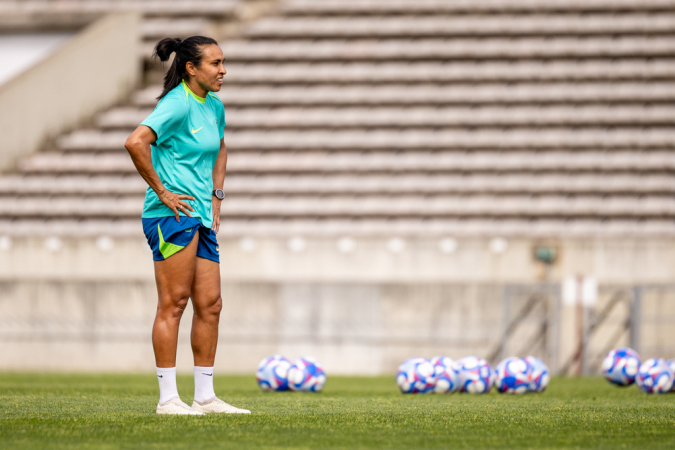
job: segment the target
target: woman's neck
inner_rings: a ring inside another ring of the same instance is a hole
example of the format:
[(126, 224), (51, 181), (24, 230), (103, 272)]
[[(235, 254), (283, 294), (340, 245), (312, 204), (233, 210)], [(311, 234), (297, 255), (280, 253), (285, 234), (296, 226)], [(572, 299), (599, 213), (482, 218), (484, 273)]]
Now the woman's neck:
[(208, 91), (202, 88), (198, 83), (194, 81), (190, 82), (191, 81), (184, 80), (184, 81), (190, 90), (197, 96), (201, 98), (206, 98), (207, 94), (208, 96)]

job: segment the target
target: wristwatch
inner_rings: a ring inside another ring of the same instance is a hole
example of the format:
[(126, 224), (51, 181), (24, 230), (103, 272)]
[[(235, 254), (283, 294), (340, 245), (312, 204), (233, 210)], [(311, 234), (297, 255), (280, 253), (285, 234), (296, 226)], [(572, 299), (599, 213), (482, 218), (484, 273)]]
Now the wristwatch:
[(215, 189), (214, 191), (213, 189), (212, 195), (216, 197), (217, 199), (222, 200), (224, 199), (224, 193), (222, 189)]

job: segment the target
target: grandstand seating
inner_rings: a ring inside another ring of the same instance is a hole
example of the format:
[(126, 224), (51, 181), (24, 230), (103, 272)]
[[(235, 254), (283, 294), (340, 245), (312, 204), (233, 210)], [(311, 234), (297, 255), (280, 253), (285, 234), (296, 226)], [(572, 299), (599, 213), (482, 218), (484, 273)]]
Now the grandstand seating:
[(90, 13), (108, 13), (117, 11), (138, 10), (151, 17), (161, 16), (166, 17), (220, 17), (233, 14), (241, 0), (202, 0), (195, 2), (188, 0), (10, 0), (0, 2), (0, 12), (7, 15), (30, 15), (34, 16), (43, 15), (80, 15)]
[(0, 28), (12, 29), (22, 31), (26, 29), (39, 31), (43, 29), (81, 26), (104, 14), (132, 10), (141, 12), (144, 18), (141, 28), (144, 49), (150, 49), (147, 58), (152, 54), (151, 49), (158, 40), (167, 36), (182, 37), (211, 34), (221, 21), (233, 19), (238, 16), (240, 6), (246, 0), (201, 0), (197, 2), (188, 0), (17, 0), (0, 1)]
[[(363, 234), (468, 235), (675, 235), (675, 130), (675, 0), (285, 0), (274, 15), (247, 24), (236, 39), (222, 42), (228, 73), (220, 96), (226, 106), (228, 160), (222, 230), (226, 235)], [(50, 232), (80, 235), (139, 234), (138, 220), (146, 187), (122, 146), (127, 135), (151, 112), (162, 86), (150, 85), (139, 89), (128, 102), (97, 115), (91, 126), (60, 136), (55, 147), (18, 162), (16, 172), (0, 176), (0, 233), (35, 233), (48, 220)], [(158, 17), (146, 1), (142, 57), (149, 58), (155, 41), (167, 35), (185, 36), (207, 30), (211, 14), (231, 14), (237, 2), (209, 0), (187, 13), (183, 2), (162, 2), (165, 13)], [(61, 2), (47, 2), (54, 8), (117, 8), (125, 2)], [(44, 191), (52, 196), (46, 209)]]
[(675, 25), (675, 16), (669, 13), (642, 13), (624, 14), (616, 18), (609, 14), (590, 14), (582, 15), (570, 13), (554, 15), (499, 15), (486, 17), (478, 14), (445, 17), (439, 16), (382, 17), (375, 21), (368, 17), (320, 17), (310, 21), (303, 17), (297, 18), (277, 17), (259, 20), (246, 30), (245, 36), (249, 38), (341, 38), (372, 38), (431, 37), (436, 38), (466, 36), (516, 36), (593, 35), (609, 35), (617, 33), (624, 35), (670, 33)]

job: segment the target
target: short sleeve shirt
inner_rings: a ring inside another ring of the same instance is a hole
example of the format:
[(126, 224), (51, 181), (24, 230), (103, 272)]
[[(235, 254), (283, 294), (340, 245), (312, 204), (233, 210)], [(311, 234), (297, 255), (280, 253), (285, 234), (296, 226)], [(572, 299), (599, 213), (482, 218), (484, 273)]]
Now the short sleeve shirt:
[[(193, 196), (196, 200), (187, 200), (194, 210), (191, 215), (199, 220), (207, 228), (212, 227), (213, 217), (212, 208), (213, 170), (220, 148), (220, 142), (224, 135), (225, 115), (223, 103), (217, 95), (209, 92), (206, 98), (199, 97), (190, 90), (186, 83), (183, 81), (159, 101), (154, 110), (141, 124), (150, 128), (155, 132), (157, 139), (151, 146), (152, 165), (164, 186), (171, 192)], [(142, 218), (153, 218), (175, 216), (172, 210), (162, 203), (152, 188), (147, 187)]]

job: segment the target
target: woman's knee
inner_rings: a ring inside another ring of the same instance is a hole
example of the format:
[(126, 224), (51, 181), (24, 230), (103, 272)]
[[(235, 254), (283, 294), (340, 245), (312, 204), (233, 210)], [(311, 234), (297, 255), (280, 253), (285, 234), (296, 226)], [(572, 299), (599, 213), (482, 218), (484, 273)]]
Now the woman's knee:
[(222, 310), (222, 298), (219, 296), (216, 301), (212, 307), (213, 311), (213, 313), (219, 316)]
[(159, 305), (158, 312), (168, 318), (175, 318), (180, 319), (187, 306), (189, 299), (189, 294), (187, 295), (183, 295), (170, 298), (166, 298), (160, 299)]
[(222, 310), (222, 299), (219, 295), (215, 300), (201, 305), (195, 308), (195, 313), (199, 316), (204, 318), (208, 317), (218, 319)]

